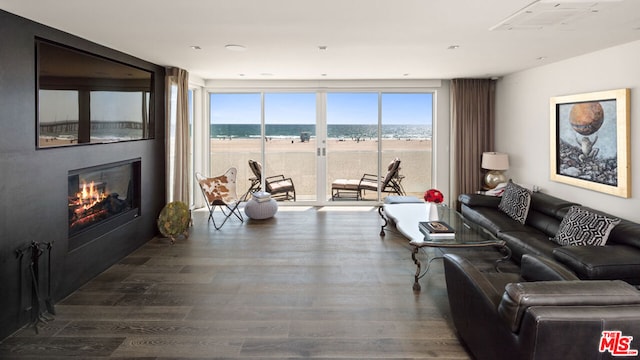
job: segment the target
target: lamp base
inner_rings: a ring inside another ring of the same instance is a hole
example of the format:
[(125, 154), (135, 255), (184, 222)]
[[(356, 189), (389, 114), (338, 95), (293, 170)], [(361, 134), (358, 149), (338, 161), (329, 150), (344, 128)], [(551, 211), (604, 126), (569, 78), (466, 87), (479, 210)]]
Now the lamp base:
[(486, 174), (484, 178), (484, 182), (487, 189), (493, 189), (499, 184), (505, 182), (507, 182), (507, 178), (504, 174), (503, 171), (497, 170), (491, 170), (486, 173)]

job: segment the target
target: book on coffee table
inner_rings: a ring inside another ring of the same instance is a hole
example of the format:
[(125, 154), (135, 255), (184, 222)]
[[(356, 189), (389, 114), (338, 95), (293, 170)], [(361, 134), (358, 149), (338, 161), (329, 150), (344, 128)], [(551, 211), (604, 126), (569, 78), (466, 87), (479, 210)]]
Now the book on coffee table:
[(419, 222), (419, 228), (422, 233), (427, 237), (431, 239), (451, 239), (455, 238), (455, 229), (446, 223), (442, 221), (427, 221), (425, 222)]

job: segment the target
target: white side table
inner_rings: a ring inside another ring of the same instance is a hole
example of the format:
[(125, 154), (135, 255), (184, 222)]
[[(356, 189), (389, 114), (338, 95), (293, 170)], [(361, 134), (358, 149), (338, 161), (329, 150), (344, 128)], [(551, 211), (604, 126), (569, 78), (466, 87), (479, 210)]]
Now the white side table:
[(265, 219), (273, 217), (276, 213), (278, 209), (278, 204), (274, 199), (270, 198), (270, 194), (262, 192), (263, 193), (255, 193), (259, 196), (254, 195), (247, 203), (244, 208), (245, 215), (251, 219), (260, 220)]

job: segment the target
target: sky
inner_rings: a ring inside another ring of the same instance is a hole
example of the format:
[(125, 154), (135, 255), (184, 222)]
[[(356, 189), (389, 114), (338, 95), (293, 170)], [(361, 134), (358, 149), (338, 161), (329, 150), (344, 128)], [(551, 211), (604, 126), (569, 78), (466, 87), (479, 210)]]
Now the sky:
[[(383, 124), (390, 124), (409, 125), (414, 124), (431, 125), (433, 113), (433, 93), (382, 93), (382, 118)], [(327, 124), (377, 124), (378, 114), (378, 93), (327, 93)], [(265, 93), (265, 119), (267, 124), (315, 124), (316, 114), (315, 106), (316, 98), (316, 93)], [(211, 94), (211, 122), (221, 124), (255, 124), (260, 123), (260, 93), (242, 94)]]

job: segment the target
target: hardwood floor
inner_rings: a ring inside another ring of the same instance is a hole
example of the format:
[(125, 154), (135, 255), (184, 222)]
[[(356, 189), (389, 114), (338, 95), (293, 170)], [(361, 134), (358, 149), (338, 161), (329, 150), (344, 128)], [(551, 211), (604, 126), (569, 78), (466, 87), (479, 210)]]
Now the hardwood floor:
[(381, 221), (375, 209), (282, 207), (275, 218), (261, 221), (247, 220), (244, 224), (232, 219), (219, 231), (206, 222), (208, 213), (200, 211), (194, 212), (194, 224), (189, 238), (171, 245), (167, 239), (155, 238), (57, 304), (55, 320), (39, 327), (39, 335), (31, 327), (25, 328), (0, 343), (0, 359), (60, 359), (73, 357), (85, 359), (293, 359), (304, 358), (359, 359), (466, 359), (470, 358), (457, 339), (450, 318), (441, 260), (433, 262), (429, 273), (421, 280), (422, 292), (415, 295), (412, 289), (414, 268), (406, 238), (390, 230), (384, 238), (378, 237)]

